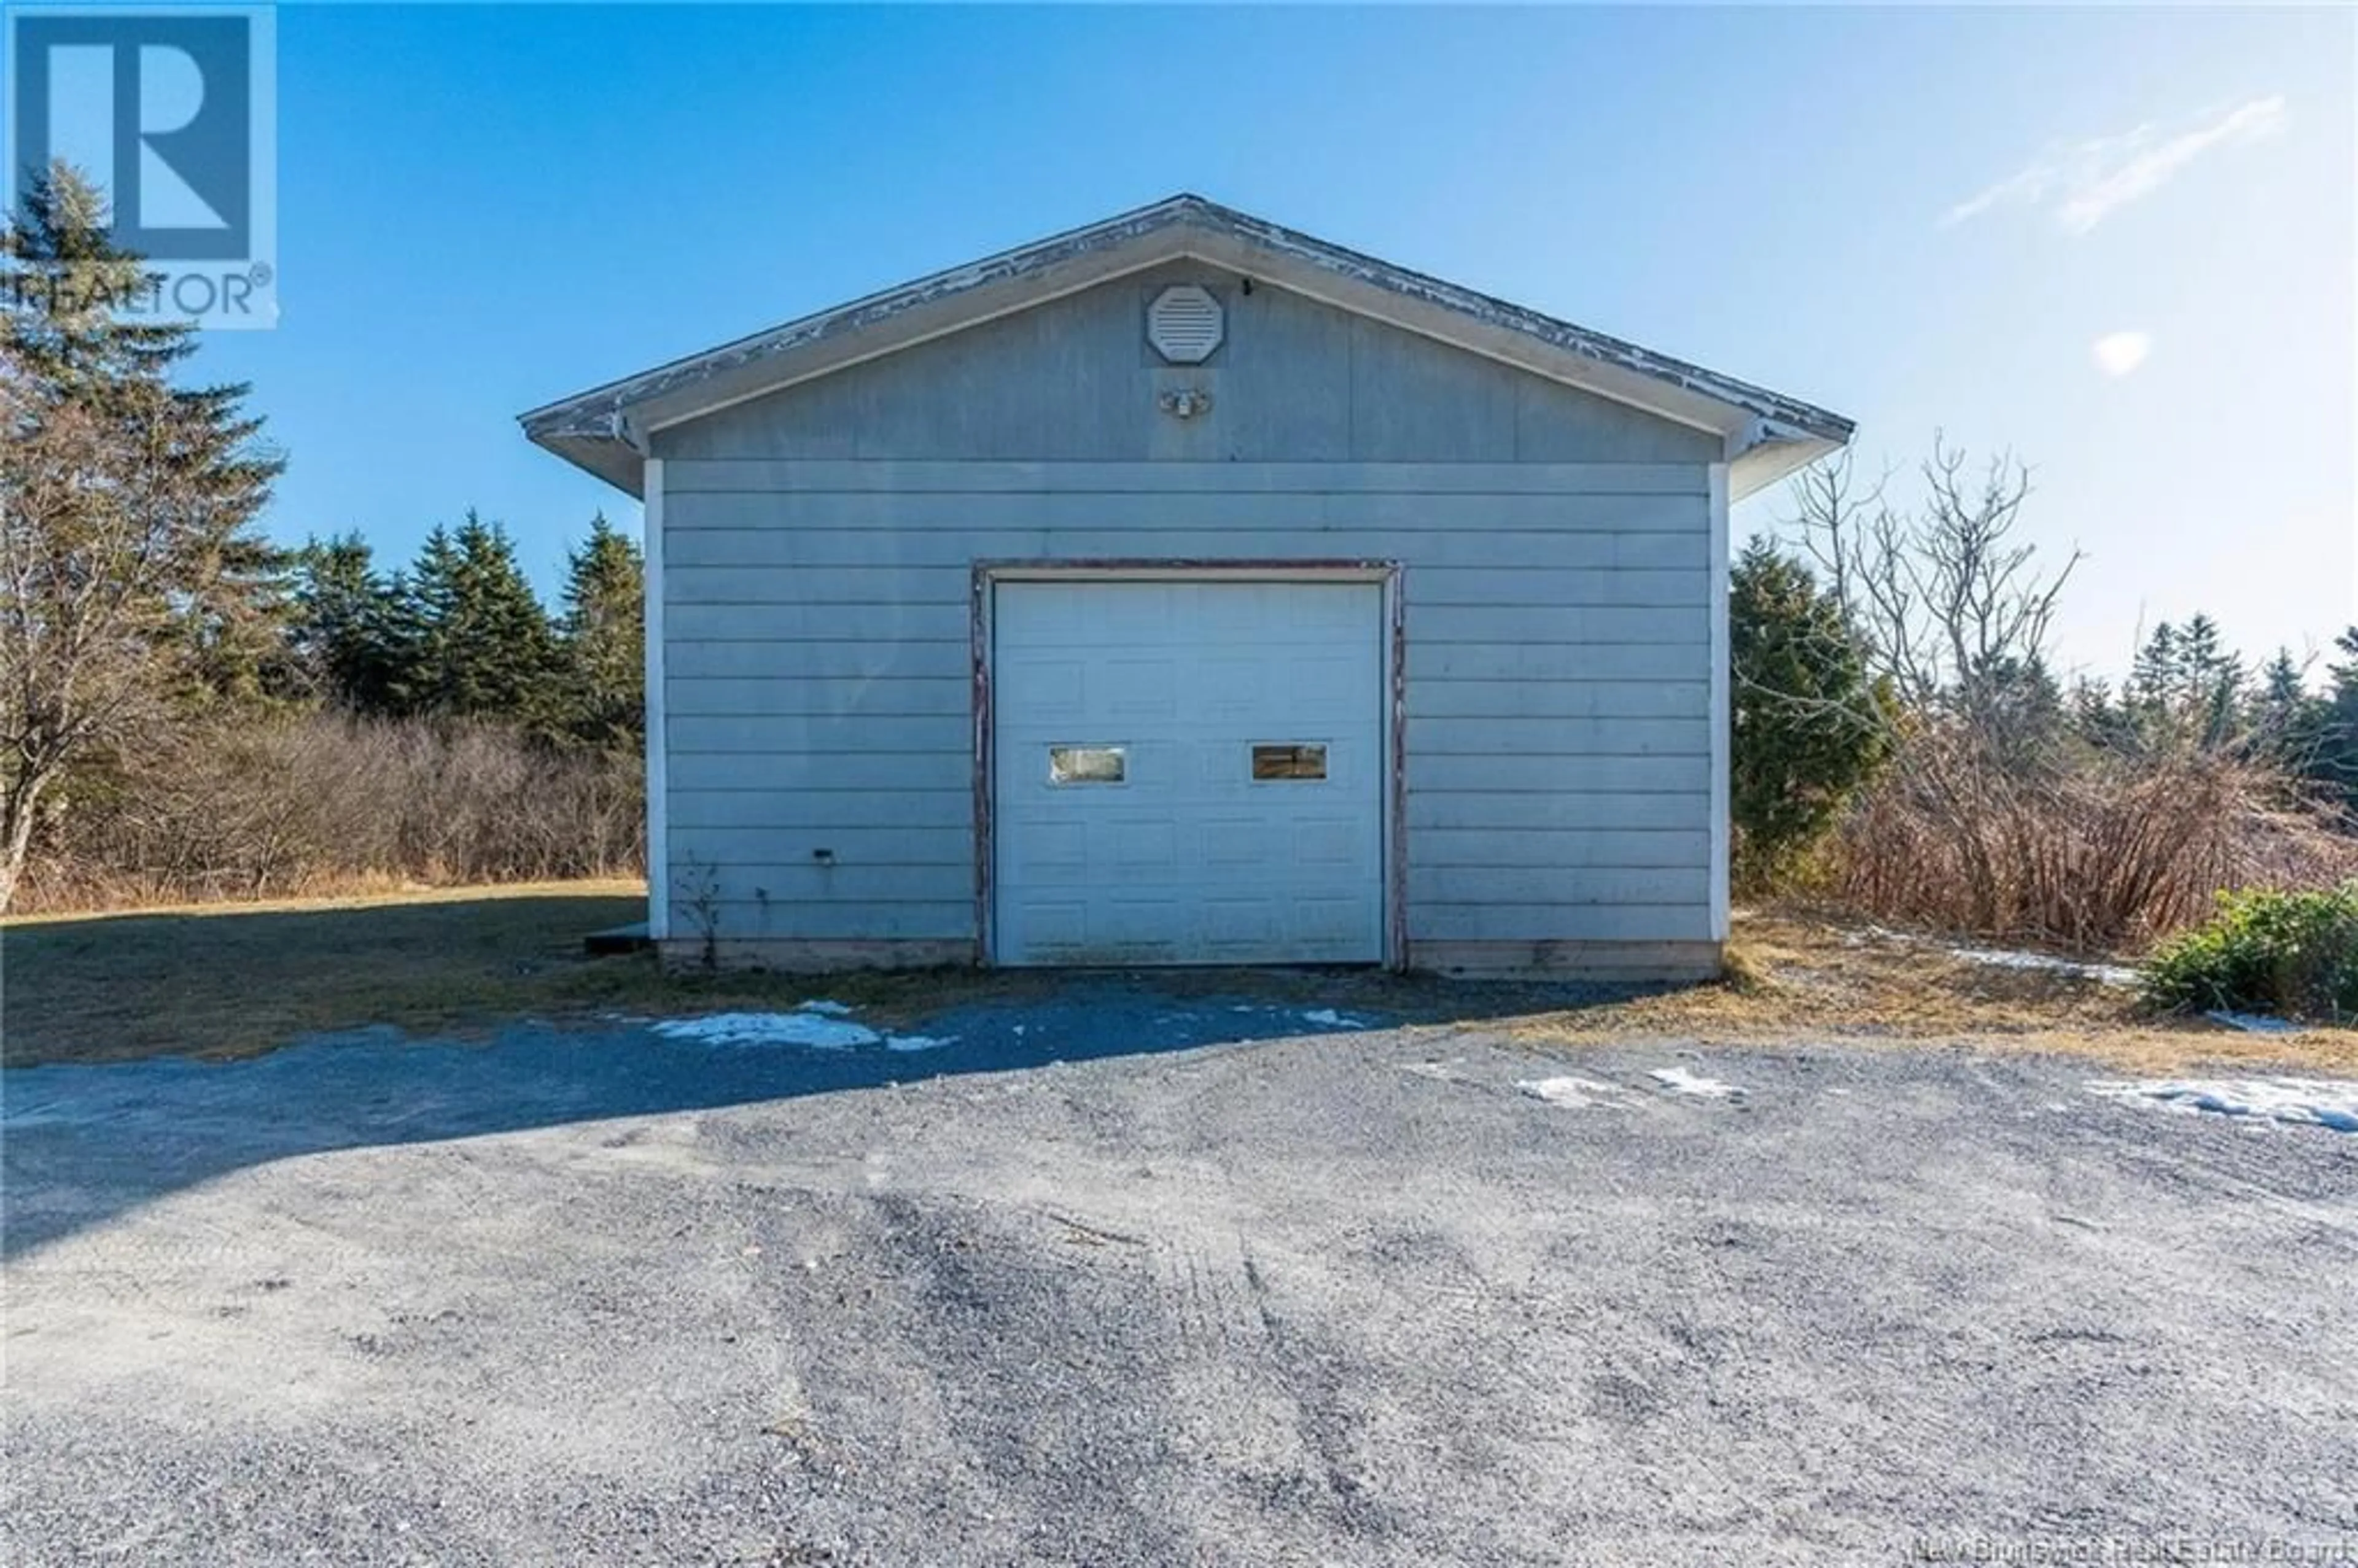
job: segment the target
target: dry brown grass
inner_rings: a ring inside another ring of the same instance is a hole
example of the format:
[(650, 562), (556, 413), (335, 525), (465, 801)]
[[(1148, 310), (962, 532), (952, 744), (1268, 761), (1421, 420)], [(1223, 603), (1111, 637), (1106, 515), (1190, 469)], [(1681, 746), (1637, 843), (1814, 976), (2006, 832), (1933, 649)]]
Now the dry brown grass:
[(1972, 934), (1991, 941), (2043, 943), (2089, 954), (2138, 947), (2210, 916), (2218, 889), (2331, 887), (2358, 873), (2358, 842), (2346, 821), (2300, 793), (2277, 767), (2247, 758), (2186, 746), (2153, 752), (2014, 756), (1964, 730), (1931, 727), (1909, 738), (1887, 773), (1855, 804), (1831, 844), (1832, 888), (1846, 906), (1894, 924)]
[(647, 954), (590, 958), (582, 948), (585, 935), (644, 918), (644, 884), (628, 880), (380, 892), (358, 897), (213, 903), (93, 914), (52, 914), (0, 919), (0, 1065), (122, 1061), (169, 1054), (223, 1059), (260, 1054), (309, 1035), (386, 1024), (417, 1033), (477, 1039), (525, 1019), (596, 1019), (600, 1014), (663, 1015), (793, 1005), (823, 991), (891, 1023), (960, 1000), (1018, 992), (1051, 982), (1039, 973), (972, 970), (810, 978), (742, 971), (663, 974)]
[(356, 720), (330, 713), (265, 721), (186, 726), (126, 756), (78, 773), (37, 838), (13, 907), (19, 912), (86, 912), (201, 902), (368, 893), (422, 884), (475, 885), (636, 874), (642, 865), (644, 805), (636, 759), (553, 749), (495, 725)]
[[(904, 1022), (957, 1002), (1044, 994), (1070, 982), (1044, 972), (955, 970), (814, 978), (742, 973), (663, 975), (646, 955), (590, 959), (580, 946), (585, 933), (642, 917), (644, 893), (636, 882), (611, 881), (377, 893), (373, 896), (0, 921), (0, 1061), (123, 1061), (166, 1053), (232, 1057), (267, 1050), (310, 1033), (387, 1023), (418, 1033), (479, 1036), (520, 1019), (673, 1014), (785, 1006), (822, 993), (858, 1006), (882, 1022)], [(1730, 981), (1646, 990), (1444, 981), (1358, 971), (1168, 971), (1152, 982), (1177, 994), (1251, 994), (1277, 1001), (1381, 1011), (1416, 1024), (1473, 1026), (1536, 1043), (1831, 1044), (2071, 1053), (2137, 1072), (2172, 1072), (2206, 1063), (2358, 1074), (2358, 1031), (2320, 1029), (2288, 1037), (2256, 1036), (2145, 1012), (2128, 991), (2082, 979), (1973, 963), (1928, 940), (1793, 913), (1739, 912)]]
[(1934, 939), (1886, 931), (1868, 925), (1801, 913), (1738, 912), (1731, 951), (1732, 982), (1665, 990), (1596, 1006), (1538, 1012), (1512, 1021), (1511, 1033), (1535, 1041), (1600, 1042), (1638, 1037), (1679, 1038), (1707, 1044), (1835, 1043), (1856, 1045), (1961, 1045), (1977, 1049), (2079, 1054), (2135, 1072), (2175, 1072), (2207, 1064), (2247, 1067), (2273, 1065), (2345, 1074), (2358, 1073), (2358, 1031), (2318, 1028), (2288, 1037), (2247, 1034), (2202, 1020), (2158, 1015), (2142, 1005), (2132, 989), (2049, 971), (2010, 968), (1966, 958)]

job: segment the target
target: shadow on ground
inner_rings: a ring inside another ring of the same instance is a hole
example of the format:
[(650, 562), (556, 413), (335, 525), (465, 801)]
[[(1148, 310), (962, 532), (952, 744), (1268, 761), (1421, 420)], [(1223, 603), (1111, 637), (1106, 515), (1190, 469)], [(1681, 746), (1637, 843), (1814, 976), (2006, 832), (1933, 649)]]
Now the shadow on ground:
[[(705, 1109), (957, 1075), (1035, 1069), (1049, 1064), (1433, 1022), (1464, 1023), (1595, 995), (1573, 986), (1491, 988), (1364, 974), (1228, 973), (1031, 978), (1014, 993), (915, 1011), (905, 993), (887, 1007), (897, 1036), (921, 1035), (941, 1044), (912, 1051), (880, 1044), (835, 1049), (670, 1037), (644, 1018), (609, 1017), (579, 1025), (519, 1022), (475, 1043), (416, 1037), (388, 1025), (345, 1032), (239, 1061), (178, 1058), (15, 1067), (0, 1075), (0, 1130), (5, 1130), (5, 1207), (0, 1214), (0, 1244), (12, 1258), (167, 1194), (246, 1166), (320, 1152), (471, 1137), (573, 1122)], [(829, 981), (795, 982), (801, 996), (826, 994)]]

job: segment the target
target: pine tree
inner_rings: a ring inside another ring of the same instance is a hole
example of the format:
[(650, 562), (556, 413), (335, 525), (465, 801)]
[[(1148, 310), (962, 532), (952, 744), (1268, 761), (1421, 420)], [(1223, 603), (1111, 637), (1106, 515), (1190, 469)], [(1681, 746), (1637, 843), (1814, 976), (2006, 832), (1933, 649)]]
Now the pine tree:
[(2358, 625), (2352, 625), (2337, 637), (2334, 647), (2344, 658), (2328, 666), (2331, 689), (2319, 708), (2317, 736), (2309, 765), (2311, 774), (2340, 791), (2348, 808), (2358, 813)]
[(0, 909), (5, 909), (29, 849), (37, 808), (82, 762), (135, 744), (191, 701), (243, 700), (270, 685), (268, 650), (284, 598), (278, 557), (255, 526), (284, 460), (261, 444), (262, 420), (243, 412), (246, 386), (176, 387), (171, 375), (197, 350), (197, 330), (186, 323), (125, 319), (113, 308), (144, 287), (140, 259), (116, 248), (106, 231), (104, 200), (86, 179), (62, 163), (32, 182), (0, 245), (7, 276), (0, 292), (0, 579), (10, 585), (0, 607)]
[(593, 518), (590, 535), (580, 549), (569, 553), (559, 631), (564, 649), (568, 692), (566, 722), (572, 735), (598, 746), (635, 749), (643, 743), (644, 731), (644, 568), (639, 546), (617, 530), (600, 514)]
[(449, 530), (438, 523), (427, 535), (411, 566), (388, 584), (389, 614), (408, 653), (399, 687), (399, 709), (413, 715), (431, 715), (446, 711), (455, 687), (449, 628), (456, 622), (460, 557)]
[(2288, 648), (2280, 647), (2262, 669), (2244, 722), (2269, 754), (2296, 768), (2300, 765), (2303, 752), (2313, 738), (2315, 699), (2306, 691), (2302, 670)]
[(2215, 622), (2199, 612), (2180, 627), (2162, 622), (2137, 653), (2125, 692), (2125, 703), (2136, 740), (2148, 747), (2190, 744), (2209, 751), (2226, 747), (2243, 738), (2249, 681), (2242, 659), (2227, 649)]
[(1748, 885), (1770, 884), (1828, 830), (1855, 791), (1873, 777), (1889, 753), (1888, 697), (1869, 676), (1866, 648), (1852, 630), (1835, 596), (1820, 587), (1807, 567), (1757, 537), (1737, 558), (1731, 579), (1732, 720), (1731, 809), (1738, 838), (1737, 877)]
[(2081, 741), (2092, 746), (2105, 748), (2120, 745), (2131, 736), (2131, 719), (2122, 704), (2115, 702), (2110, 686), (2102, 679), (2083, 676), (2075, 681), (2069, 697), (2069, 717), (2071, 731)]
[(310, 689), (340, 708), (365, 716), (386, 717), (407, 711), (416, 654), (414, 620), (406, 614), (406, 586), (398, 576), (388, 580), (375, 570), (372, 546), (355, 531), (323, 541), (313, 539), (298, 554), (297, 598), (299, 611), (289, 640)]
[(471, 509), (456, 531), (437, 527), (428, 537), (405, 585), (403, 616), (416, 623), (417, 654), (409, 706), (438, 717), (482, 718), (537, 726), (552, 722), (561, 706), (557, 643), (547, 615), (522, 572), (512, 539), (500, 525), (484, 522)]
[(2216, 624), (2206, 614), (2198, 612), (2186, 624), (2180, 635), (2175, 697), (2187, 733), (2202, 748), (2219, 748), (2235, 738), (2246, 678), (2241, 658), (2227, 649)]
[(2159, 623), (2136, 654), (2123, 693), (2123, 705), (2134, 728), (2140, 733), (2160, 726), (2168, 715), (2179, 669), (2179, 639), (2176, 628), (2167, 621)]

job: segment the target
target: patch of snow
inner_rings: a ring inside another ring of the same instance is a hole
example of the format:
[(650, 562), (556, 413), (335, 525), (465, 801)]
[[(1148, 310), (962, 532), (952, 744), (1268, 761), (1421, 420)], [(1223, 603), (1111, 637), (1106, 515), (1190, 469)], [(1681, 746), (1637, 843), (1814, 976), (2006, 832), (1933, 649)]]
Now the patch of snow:
[(1730, 1098), (1740, 1097), (1745, 1091), (1739, 1087), (1719, 1080), (1696, 1075), (1682, 1066), (1650, 1070), (1649, 1076), (1671, 1092), (1705, 1098)]
[(957, 1036), (936, 1037), (921, 1035), (888, 1035), (883, 1042), (887, 1049), (897, 1052), (916, 1052), (941, 1048), (956, 1043)]
[(1581, 1076), (1566, 1075), (1534, 1080), (1519, 1080), (1515, 1087), (1524, 1095), (1551, 1104), (1573, 1108), (1624, 1105), (1619, 1086)]
[(811, 1000), (801, 1003), (797, 1011), (804, 1012), (840, 1018), (850, 1016), (854, 1010), (849, 1005), (831, 1000)]
[(2045, 954), (2024, 950), (1952, 947), (1947, 950), (1954, 957), (1972, 962), (2009, 968), (2047, 972), (2111, 986), (2130, 987), (2137, 984), (2137, 971), (2128, 967), (2076, 961)]
[(2213, 1010), (2204, 1015), (2212, 1021), (2246, 1033), (2265, 1034), (2296, 1034), (2303, 1032), (2301, 1026), (2283, 1019), (2268, 1016), (2237, 1012), (2224, 1010)]
[(652, 1026), (654, 1033), (670, 1038), (730, 1044), (778, 1044), (832, 1050), (876, 1044), (882, 1037), (874, 1031), (858, 1023), (799, 1011), (792, 1013), (734, 1012), (695, 1018), (659, 1021)]
[(2271, 1077), (2228, 1079), (2091, 1080), (2086, 1087), (2095, 1094), (2149, 1102), (2178, 1110), (2223, 1114), (2323, 1126), (2346, 1133), (2358, 1133), (2358, 1081)]
[(1303, 1012), (1302, 1016), (1308, 1022), (1330, 1028), (1363, 1028), (1368, 1026), (1366, 1021), (1346, 1015), (1332, 1009), (1321, 1009)]

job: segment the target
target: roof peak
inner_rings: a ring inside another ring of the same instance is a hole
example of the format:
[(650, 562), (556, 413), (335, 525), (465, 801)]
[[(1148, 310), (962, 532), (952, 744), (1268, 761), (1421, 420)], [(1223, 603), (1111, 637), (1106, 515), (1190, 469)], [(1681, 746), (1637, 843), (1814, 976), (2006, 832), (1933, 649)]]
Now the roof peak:
[[(1848, 439), (1852, 422), (1822, 408), (1261, 219), (1187, 189), (1151, 203), (803, 318), (545, 406), (520, 416), (529, 438), (611, 479), (635, 473), (644, 434), (729, 403), (1183, 256), (1225, 267), (1633, 406), (1726, 438), (1730, 457), (1778, 447), (1781, 471)], [(631, 450), (592, 455), (589, 449), (611, 444)]]

